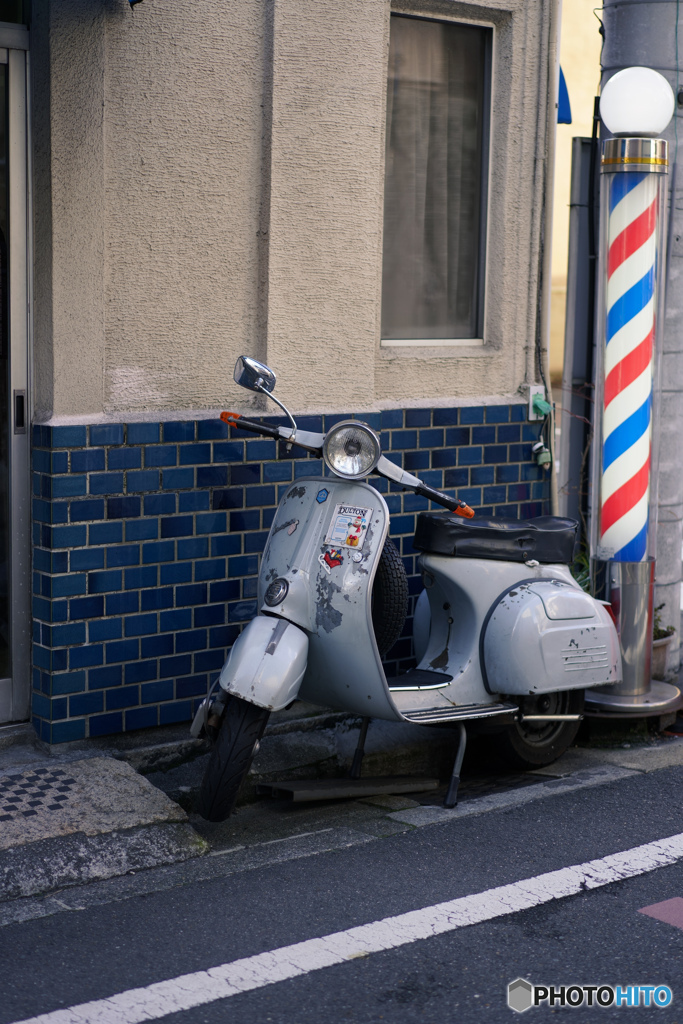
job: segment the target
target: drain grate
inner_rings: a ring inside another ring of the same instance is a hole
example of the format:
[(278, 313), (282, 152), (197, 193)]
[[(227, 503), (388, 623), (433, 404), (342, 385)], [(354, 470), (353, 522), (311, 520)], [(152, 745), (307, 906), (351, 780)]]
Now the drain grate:
[(0, 777), (0, 823), (22, 817), (27, 818), (37, 815), (39, 810), (57, 811), (62, 809), (76, 781), (68, 775), (66, 770), (58, 768), (39, 768), (22, 774)]

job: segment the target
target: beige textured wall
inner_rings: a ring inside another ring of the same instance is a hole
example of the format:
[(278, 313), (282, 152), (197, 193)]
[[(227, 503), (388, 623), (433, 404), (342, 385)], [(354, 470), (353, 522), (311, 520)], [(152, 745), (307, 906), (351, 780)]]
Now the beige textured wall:
[(49, 200), (42, 197), (36, 222), (36, 406), (40, 418), (150, 416), (249, 403), (231, 382), (233, 360), (242, 351), (265, 357), (281, 377), (278, 393), (296, 409), (345, 408), (511, 396), (533, 372), (532, 355), (539, 305), (537, 288), (548, 142), (545, 126), (549, 69), (554, 59), (550, 22), (555, 0), (493, 0), (478, 2), (403, 0), (394, 10), (483, 21), (495, 26), (486, 346), (443, 350), (380, 348), (379, 330), (385, 98), (390, 0), (206, 0), (192, 4), (140, 3), (132, 13), (120, 0), (37, 0), (45, 19), (36, 60), (36, 80), (48, 83), (35, 98), (41, 135), (36, 141), (36, 181), (51, 181)]

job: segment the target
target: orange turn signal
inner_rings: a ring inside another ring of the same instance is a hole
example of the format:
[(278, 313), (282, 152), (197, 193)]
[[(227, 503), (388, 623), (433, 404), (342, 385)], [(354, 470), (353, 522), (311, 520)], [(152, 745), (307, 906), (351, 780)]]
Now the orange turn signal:
[(465, 504), (455, 510), (456, 514), (460, 516), (468, 519), (474, 517), (475, 513), (472, 508)]
[(229, 423), (233, 422), (239, 418), (241, 414), (236, 413), (227, 411), (223, 411), (220, 415), (220, 419), (224, 422)]

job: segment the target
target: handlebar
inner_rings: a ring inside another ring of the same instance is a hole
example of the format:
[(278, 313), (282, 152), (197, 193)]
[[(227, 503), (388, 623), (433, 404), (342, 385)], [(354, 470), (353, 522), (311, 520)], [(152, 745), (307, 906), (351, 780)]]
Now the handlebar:
[(421, 483), (415, 489), (415, 493), (432, 501), (448, 509), (458, 515), (465, 518), (472, 518), (475, 514), (474, 510), (464, 502), (458, 499), (451, 498), (441, 492), (432, 488), (425, 484)]
[(240, 414), (231, 412), (221, 412), (220, 419), (230, 426), (278, 439), (281, 439), (282, 436), (278, 428), (247, 419)]

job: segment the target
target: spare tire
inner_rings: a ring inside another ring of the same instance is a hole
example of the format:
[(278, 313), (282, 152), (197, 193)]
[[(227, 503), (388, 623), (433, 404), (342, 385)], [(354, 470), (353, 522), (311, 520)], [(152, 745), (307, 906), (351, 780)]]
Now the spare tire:
[(405, 568), (395, 544), (387, 537), (380, 558), (374, 581), (372, 597), (372, 619), (375, 636), (380, 655), (383, 658), (400, 637), (403, 629), (407, 613), (408, 597), (408, 582)]

